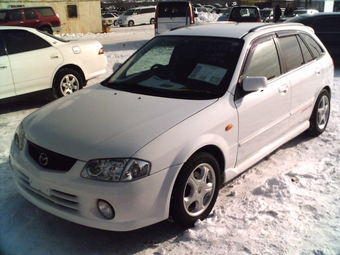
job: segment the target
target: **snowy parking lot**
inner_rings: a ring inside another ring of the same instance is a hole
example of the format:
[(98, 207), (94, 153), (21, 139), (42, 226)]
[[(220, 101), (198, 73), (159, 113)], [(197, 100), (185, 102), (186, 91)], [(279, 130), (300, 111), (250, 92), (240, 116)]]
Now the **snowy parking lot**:
[[(47, 255), (72, 254), (93, 255), (133, 254), (213, 254), (259, 254), (340, 255), (340, 249), (340, 71), (338, 66), (335, 70), (334, 89), (332, 93), (331, 115), (327, 130), (318, 138), (311, 138), (303, 134), (284, 145), (226, 186), (221, 190), (214, 209), (209, 218), (196, 224), (193, 228), (186, 230), (166, 221), (139, 230), (128, 232), (112, 232), (89, 228), (61, 219), (38, 208), (22, 197), (15, 189), (8, 159), (10, 144), (17, 126), (24, 117), (54, 99), (40, 95), (30, 96), (7, 102), (0, 102), (0, 199), (0, 255)], [(89, 82), (88, 86), (101, 81), (109, 75), (115, 64), (123, 61), (153, 36), (153, 25), (128, 28), (113, 28), (109, 34), (63, 35), (68, 38), (81, 40), (94, 39), (99, 40), (104, 46), (108, 60), (107, 73)]]

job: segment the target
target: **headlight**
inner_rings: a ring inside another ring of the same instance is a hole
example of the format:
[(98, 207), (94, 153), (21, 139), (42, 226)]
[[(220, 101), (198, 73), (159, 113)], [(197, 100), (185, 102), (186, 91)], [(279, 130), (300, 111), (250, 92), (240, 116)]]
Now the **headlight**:
[(134, 159), (98, 159), (89, 161), (84, 168), (81, 173), (81, 177), (91, 179), (97, 180), (117, 182), (122, 181), (131, 181), (145, 177), (149, 174), (151, 167), (150, 163), (142, 160)]
[(20, 124), (17, 128), (15, 132), (14, 139), (15, 143), (20, 150), (22, 150), (24, 142), (25, 134), (22, 123), (20, 123)]

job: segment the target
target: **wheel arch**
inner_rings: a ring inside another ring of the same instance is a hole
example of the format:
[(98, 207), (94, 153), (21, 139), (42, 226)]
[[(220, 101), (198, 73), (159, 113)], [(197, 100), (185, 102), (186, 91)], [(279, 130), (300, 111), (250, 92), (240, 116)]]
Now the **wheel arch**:
[(79, 66), (73, 64), (70, 64), (66, 65), (59, 67), (57, 71), (55, 73), (53, 77), (52, 84), (52, 88), (53, 88), (55, 83), (56, 77), (59, 72), (64, 69), (72, 69), (78, 72), (82, 79), (83, 85), (84, 87), (86, 84), (86, 80), (85, 75), (83, 71)]
[(51, 24), (45, 24), (47, 23), (40, 25), (38, 29), (41, 30), (43, 30), (43, 28), (47, 28), (53, 35), (53, 31), (52, 26)]
[(222, 184), (224, 179), (225, 160), (224, 156), (221, 149), (218, 147), (214, 145), (207, 145), (203, 147), (194, 152), (189, 158), (199, 153), (204, 152), (211, 154), (217, 161), (219, 165), (221, 177), (220, 180), (220, 184)]
[(322, 88), (319, 92), (319, 95), (323, 89), (324, 91), (324, 89), (328, 91), (330, 98), (331, 100), (332, 94), (331, 87), (328, 85), (326, 85), (326, 86)]

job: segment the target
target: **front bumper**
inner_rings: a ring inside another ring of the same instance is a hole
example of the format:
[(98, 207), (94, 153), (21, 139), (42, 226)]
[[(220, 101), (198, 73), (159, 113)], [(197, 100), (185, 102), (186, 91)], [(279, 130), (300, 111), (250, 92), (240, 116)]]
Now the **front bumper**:
[(62, 28), (62, 26), (53, 26), (52, 28), (53, 32), (60, 32)]
[[(53, 170), (47, 170), (40, 167), (29, 155), (26, 142), (22, 151), (19, 150), (14, 143), (12, 143), (10, 155), (10, 161), (13, 171), (13, 177), (16, 187), (21, 195), (40, 208), (50, 213), (67, 220), (83, 225), (100, 229), (116, 231), (129, 231), (153, 224), (159, 222), (168, 218), (169, 204), (172, 188), (175, 180), (175, 176), (181, 166), (178, 166), (161, 171), (142, 179), (131, 182), (107, 182), (84, 179), (80, 177), (80, 173), (86, 162), (77, 161), (69, 171), (65, 172), (61, 172)], [(104, 200), (111, 204), (115, 212), (115, 217), (110, 220), (104, 218), (97, 208), (97, 200)]]

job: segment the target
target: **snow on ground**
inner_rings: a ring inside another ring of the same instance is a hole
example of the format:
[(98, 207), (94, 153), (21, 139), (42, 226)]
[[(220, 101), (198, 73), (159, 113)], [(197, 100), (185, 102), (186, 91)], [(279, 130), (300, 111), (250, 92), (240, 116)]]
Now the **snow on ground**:
[[(272, 254), (321, 255), (340, 255), (340, 249), (340, 119), (340, 69), (336, 68), (330, 121), (326, 132), (319, 137), (313, 139), (303, 134), (284, 145), (236, 179), (227, 185), (221, 190), (213, 212), (208, 219), (197, 223), (195, 227), (186, 230), (166, 221), (135, 231), (119, 233), (89, 228), (66, 221), (41, 210), (24, 199), (14, 188), (11, 170), (8, 162), (9, 148), (16, 127), (24, 117), (52, 99), (40, 96), (27, 97), (13, 102), (0, 103), (0, 255), (74, 255), (152, 254), (156, 255), (179, 254), (208, 254), (217, 255), (221, 254), (262, 255)], [(140, 26), (131, 28), (113, 28), (109, 34), (62, 35), (67, 38), (80, 40), (97, 39), (103, 43), (108, 59), (108, 73), (89, 82), (88, 86), (101, 81), (110, 74), (115, 63), (123, 61), (148, 40), (153, 37), (153, 26)]]

